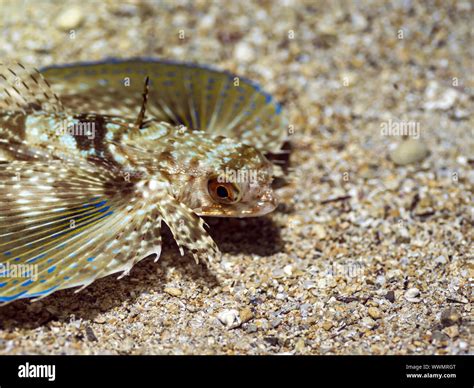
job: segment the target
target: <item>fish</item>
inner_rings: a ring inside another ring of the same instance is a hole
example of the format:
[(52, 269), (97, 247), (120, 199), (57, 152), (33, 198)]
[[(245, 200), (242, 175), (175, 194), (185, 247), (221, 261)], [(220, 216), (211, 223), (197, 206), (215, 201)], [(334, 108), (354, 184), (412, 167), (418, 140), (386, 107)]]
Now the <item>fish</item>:
[(208, 66), (149, 58), (131, 58), (51, 66), (38, 70), (13, 62), (0, 64), (0, 302), (7, 303), (23, 298), (41, 299), (59, 290), (76, 287), (79, 292), (97, 279), (121, 272), (119, 279), (127, 275), (135, 264), (153, 254), (157, 261), (161, 253), (163, 223), (169, 228), (181, 254), (190, 253), (196, 261), (212, 267), (219, 264), (221, 252), (209, 234), (203, 217), (253, 217), (266, 215), (276, 208), (278, 200), (271, 181), (282, 172), (268, 155), (279, 153), (288, 136), (281, 105), (252, 81)]

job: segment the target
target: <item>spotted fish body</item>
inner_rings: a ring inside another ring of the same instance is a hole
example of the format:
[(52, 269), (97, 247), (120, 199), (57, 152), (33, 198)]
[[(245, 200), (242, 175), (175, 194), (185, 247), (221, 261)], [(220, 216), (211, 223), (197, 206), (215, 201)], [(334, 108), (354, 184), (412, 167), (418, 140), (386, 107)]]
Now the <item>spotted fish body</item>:
[[(27, 297), (44, 297), (59, 289), (88, 285), (98, 278), (117, 272), (127, 274), (135, 263), (155, 253), (157, 260), (161, 251), (161, 226), (164, 222), (170, 229), (182, 253), (186, 249), (197, 259), (212, 265), (220, 255), (218, 249), (206, 230), (201, 216), (252, 216), (265, 214), (274, 209), (276, 202), (270, 187), (274, 168), (264, 155), (279, 150), (286, 134), (280, 119), (280, 106), (255, 84), (227, 73), (193, 65), (151, 60), (133, 59), (52, 67), (37, 72), (18, 64), (0, 65), (0, 301), (6, 302)], [(234, 171), (255, 171), (254, 180), (222, 184), (219, 179)]]

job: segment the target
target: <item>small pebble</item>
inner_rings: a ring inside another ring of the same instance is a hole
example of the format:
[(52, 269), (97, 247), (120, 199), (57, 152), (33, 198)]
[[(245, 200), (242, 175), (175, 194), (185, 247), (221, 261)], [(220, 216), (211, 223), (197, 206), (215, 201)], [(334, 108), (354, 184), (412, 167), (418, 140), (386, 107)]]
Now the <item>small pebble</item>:
[(168, 294), (175, 297), (178, 297), (182, 295), (182, 290), (178, 288), (170, 287), (165, 287), (163, 291)]
[(386, 299), (392, 303), (394, 303), (395, 299), (395, 295), (394, 291), (388, 291), (385, 296)]
[(316, 288), (316, 285), (314, 281), (306, 280), (304, 281), (303, 282), (303, 287), (308, 290), (311, 289)]
[(459, 327), (456, 325), (451, 325), (453, 326), (445, 327), (442, 331), (446, 334), (452, 339), (459, 336)]
[(374, 319), (379, 319), (381, 316), (380, 310), (378, 308), (374, 307), (369, 307), (368, 310), (368, 314)]
[(361, 325), (369, 329), (371, 329), (375, 327), (376, 325), (376, 323), (372, 318), (368, 317), (364, 317), (361, 321)]
[(253, 333), (257, 332), (258, 329), (256, 325), (252, 323), (251, 323), (247, 325), (246, 329), (245, 329), (247, 333)]
[(207, 14), (200, 18), (199, 25), (199, 27), (206, 31), (207, 31), (212, 28), (213, 28), (215, 21), (215, 16), (212, 14)]
[(285, 300), (287, 298), (287, 294), (285, 293), (277, 293), (277, 295), (275, 297), (276, 299), (281, 300)]
[(302, 353), (305, 349), (305, 341), (303, 339), (299, 339), (296, 344), (295, 347), (295, 353)]
[(440, 346), (444, 346), (447, 340), (448, 342), (449, 338), (444, 332), (437, 330), (438, 331), (434, 331), (431, 337), (431, 339), (436, 345)]
[(225, 326), (229, 329), (232, 329), (240, 326), (242, 322), (238, 311), (234, 309), (229, 309), (231, 310), (225, 310), (221, 312), (217, 315), (218, 320)]
[(83, 21), (84, 15), (79, 7), (71, 7), (64, 11), (57, 17), (56, 22), (57, 27), (63, 30), (68, 30), (76, 28), (80, 26)]
[(459, 348), (464, 351), (465, 350), (467, 350), (469, 346), (469, 344), (468, 343), (464, 341), (460, 341), (459, 344)]
[(458, 91), (453, 88), (443, 88), (440, 84), (435, 81), (431, 81), (428, 86), (425, 93), (425, 101), (423, 105), (424, 109), (429, 110), (447, 110), (451, 108), (455, 103), (458, 98)]
[(93, 330), (90, 326), (88, 326), (85, 328), (86, 334), (86, 336), (89, 341), (93, 342), (97, 342), (98, 340)]
[(100, 324), (104, 324), (106, 321), (105, 317), (101, 316), (96, 316), (98, 317), (95, 317), (93, 321), (96, 323)]
[(402, 141), (395, 150), (390, 153), (390, 157), (393, 162), (398, 165), (406, 165), (418, 162), (424, 159), (429, 153), (428, 149), (421, 140), (409, 139)]
[(420, 292), (417, 288), (409, 288), (405, 293), (404, 298), (408, 301), (412, 303), (415, 303), (420, 302), (421, 299), (419, 298)]
[(330, 329), (334, 326), (332, 322), (327, 320), (323, 322), (322, 327), (323, 329), (327, 331), (332, 330)]
[(254, 316), (253, 312), (252, 311), (249, 307), (246, 307), (240, 311), (239, 316), (242, 323), (245, 323), (251, 320)]
[(247, 62), (247, 63), (253, 61), (255, 58), (255, 53), (253, 49), (249, 44), (244, 42), (239, 42), (235, 47), (234, 52), (234, 56), (238, 61)]
[(271, 327), (274, 328), (278, 327), (281, 324), (282, 320), (283, 319), (277, 318), (273, 319), (270, 323)]
[(314, 225), (314, 231), (316, 235), (317, 238), (321, 240), (325, 238), (327, 235), (325, 228), (321, 225), (318, 224)]
[(352, 25), (355, 31), (362, 31), (367, 28), (368, 24), (368, 22), (367, 20), (362, 14), (358, 13), (354, 13), (351, 15)]
[(438, 257), (435, 260), (436, 263), (441, 264), (445, 264), (447, 263), (447, 259), (442, 255)]
[(293, 274), (293, 267), (290, 263), (290, 265), (287, 265), (283, 268), (283, 272), (288, 276), (292, 276)]
[(270, 344), (270, 346), (276, 346), (280, 343), (279, 342), (278, 338), (273, 336), (268, 336), (270, 337), (264, 337), (264, 341)]
[(458, 311), (453, 308), (448, 308), (441, 313), (440, 321), (443, 327), (447, 327), (458, 324), (461, 322), (461, 316)]

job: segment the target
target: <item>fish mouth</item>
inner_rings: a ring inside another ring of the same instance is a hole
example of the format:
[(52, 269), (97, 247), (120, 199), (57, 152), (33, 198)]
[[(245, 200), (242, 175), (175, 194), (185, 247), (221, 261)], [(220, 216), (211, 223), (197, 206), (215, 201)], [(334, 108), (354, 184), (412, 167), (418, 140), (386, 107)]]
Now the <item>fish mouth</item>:
[(260, 200), (253, 206), (247, 206), (244, 204), (236, 204), (229, 206), (218, 204), (210, 206), (204, 206), (193, 210), (198, 216), (237, 218), (243, 218), (263, 216), (275, 210), (278, 205), (278, 199), (273, 194), (269, 197), (265, 197)]
[(247, 209), (242, 209), (238, 211), (235, 217), (243, 218), (248, 217), (256, 217), (263, 216), (270, 213), (274, 211), (278, 205), (278, 199), (273, 196), (271, 198), (263, 200), (257, 202), (255, 206)]

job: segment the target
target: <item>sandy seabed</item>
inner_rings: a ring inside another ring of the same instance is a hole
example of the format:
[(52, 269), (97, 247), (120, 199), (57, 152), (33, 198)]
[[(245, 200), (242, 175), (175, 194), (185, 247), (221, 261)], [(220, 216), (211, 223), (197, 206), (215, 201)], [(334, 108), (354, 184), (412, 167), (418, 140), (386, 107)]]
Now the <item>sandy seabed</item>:
[[(99, 280), (77, 295), (73, 290), (61, 291), (37, 303), (19, 301), (0, 308), (0, 354), (464, 354), (472, 352), (472, 315), (473, 193), (474, 179), (472, 5), (469, 1), (417, 2), (405, 1), (375, 2), (298, 1), (294, 0), (226, 2), (196, 1), (101, 2), (89, 1), (0, 1), (0, 58), (14, 59), (33, 66), (97, 60), (107, 57), (155, 57), (208, 64), (254, 79), (282, 102), (290, 128), (292, 181), (280, 189), (281, 204), (273, 214), (263, 218), (209, 220), (211, 232), (224, 254), (221, 273), (213, 273), (198, 265), (188, 256), (181, 257), (170, 237), (158, 264), (148, 259), (135, 266), (130, 276), (118, 281), (114, 276)], [(399, 135), (408, 130), (408, 141)]]

